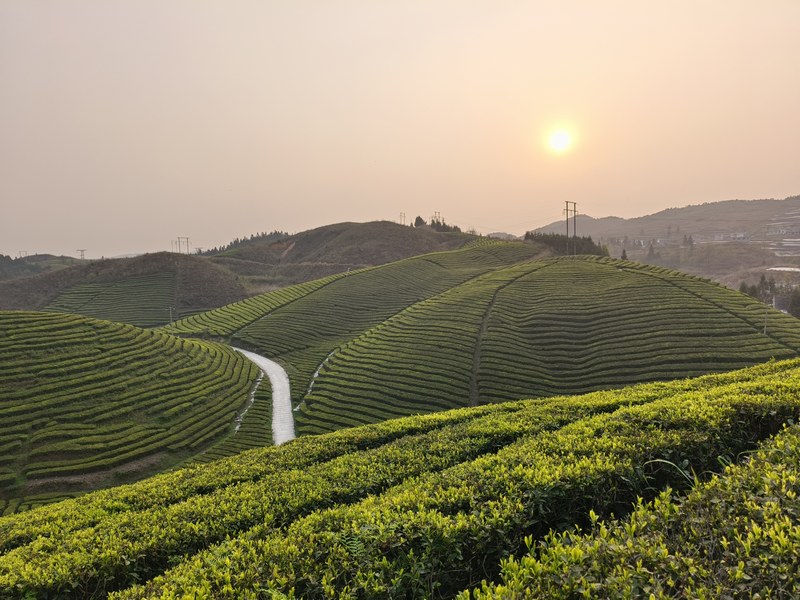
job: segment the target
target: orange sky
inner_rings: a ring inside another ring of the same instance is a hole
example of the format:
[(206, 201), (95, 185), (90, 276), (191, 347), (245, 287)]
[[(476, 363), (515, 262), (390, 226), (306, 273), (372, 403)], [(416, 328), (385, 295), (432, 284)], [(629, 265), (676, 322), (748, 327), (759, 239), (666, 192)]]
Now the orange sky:
[[(798, 0), (605, 1), (347, 0), (228, 0), (1, 0), (0, 21), (0, 253), (16, 256), (19, 250), (76, 255), (76, 248), (87, 248), (87, 257), (170, 249), (170, 239), (189, 235), (193, 246), (213, 246), (250, 233), (278, 229), (293, 232), (338, 221), (428, 217), (435, 211), (463, 228), (518, 233), (560, 219), (564, 200), (576, 201), (580, 212), (596, 216), (640, 216), (668, 207), (735, 198), (781, 198), (800, 193), (800, 8)], [(560, 156), (547, 150), (546, 137), (557, 125), (571, 128), (576, 144)]]

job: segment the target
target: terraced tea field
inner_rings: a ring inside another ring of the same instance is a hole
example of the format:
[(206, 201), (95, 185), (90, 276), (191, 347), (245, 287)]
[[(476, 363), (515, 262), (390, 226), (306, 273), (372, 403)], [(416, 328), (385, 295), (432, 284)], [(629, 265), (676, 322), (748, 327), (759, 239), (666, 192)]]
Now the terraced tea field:
[[(263, 448), (0, 519), (0, 596), (11, 598), (48, 597), (115, 598), (357, 598), (482, 596), (517, 597), (529, 589), (543, 590), (541, 597), (585, 597), (652, 594), (656, 597), (751, 597), (755, 592), (788, 599), (800, 591), (798, 517), (798, 427), (782, 428), (800, 418), (800, 360), (791, 360), (715, 375), (575, 396), (502, 403), (400, 419), (298, 439), (278, 447)], [(599, 524), (613, 514), (623, 521)], [(711, 477), (726, 464), (731, 465), (720, 477)]]
[(46, 306), (45, 310), (57, 312), (76, 313), (97, 318), (133, 324), (142, 327), (159, 326), (170, 320), (171, 310), (179, 317), (176, 302), (176, 272), (160, 272), (126, 278), (118, 281), (106, 283), (89, 283), (79, 284), (67, 289)]
[(230, 434), (234, 418), (244, 405), (259, 370), (238, 353), (216, 343), (182, 339), (155, 331), (75, 315), (26, 312), (0, 312), (0, 355), (4, 358), (0, 377), (0, 449), (0, 511), (7, 512), (51, 501), (55, 498), (137, 478), (161, 470), (200, 452)]
[(717, 284), (663, 268), (597, 257), (524, 260), (519, 244), (486, 243), (462, 250), (428, 255), (281, 290), (183, 320), (166, 330), (181, 334), (219, 336), (242, 343), (283, 364), (291, 376), (298, 433), (311, 434), (407, 415), (528, 397), (543, 397), (619, 387), (642, 381), (667, 380), (736, 369), (768, 360), (795, 357), (800, 349), (800, 321)]
[(15, 310), (40, 310), (77, 313), (97, 318), (129, 323), (143, 327), (151, 327), (169, 324), (171, 318), (176, 319), (242, 299), (248, 295), (239, 277), (201, 257), (161, 252), (129, 258), (83, 261), (71, 267), (30, 277), (0, 282), (0, 309)]

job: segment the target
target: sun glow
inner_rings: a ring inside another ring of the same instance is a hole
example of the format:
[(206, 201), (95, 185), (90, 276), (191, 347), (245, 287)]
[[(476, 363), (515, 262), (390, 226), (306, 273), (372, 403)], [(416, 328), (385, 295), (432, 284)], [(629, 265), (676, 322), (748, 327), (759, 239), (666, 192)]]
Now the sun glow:
[(549, 135), (547, 142), (549, 149), (553, 152), (560, 154), (564, 153), (572, 147), (573, 143), (573, 137), (571, 133), (565, 130), (561, 129), (553, 132)]

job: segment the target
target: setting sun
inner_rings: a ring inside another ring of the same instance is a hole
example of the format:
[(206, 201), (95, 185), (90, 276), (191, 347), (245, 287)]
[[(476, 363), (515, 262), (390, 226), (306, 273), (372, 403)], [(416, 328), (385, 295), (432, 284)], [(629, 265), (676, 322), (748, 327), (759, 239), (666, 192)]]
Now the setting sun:
[(570, 149), (573, 144), (573, 137), (567, 130), (557, 130), (550, 134), (548, 138), (548, 145), (551, 151), (558, 153), (563, 153)]

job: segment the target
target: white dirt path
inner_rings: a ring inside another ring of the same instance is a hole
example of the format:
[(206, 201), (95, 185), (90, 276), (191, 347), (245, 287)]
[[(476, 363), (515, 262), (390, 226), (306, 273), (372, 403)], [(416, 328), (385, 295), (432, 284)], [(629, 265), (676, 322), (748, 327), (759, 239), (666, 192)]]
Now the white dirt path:
[(288, 376), (284, 369), (276, 362), (252, 352), (237, 348), (232, 348), (242, 354), (261, 369), (269, 379), (272, 390), (272, 436), (274, 445), (279, 445), (296, 438), (291, 404), (290, 385)]

